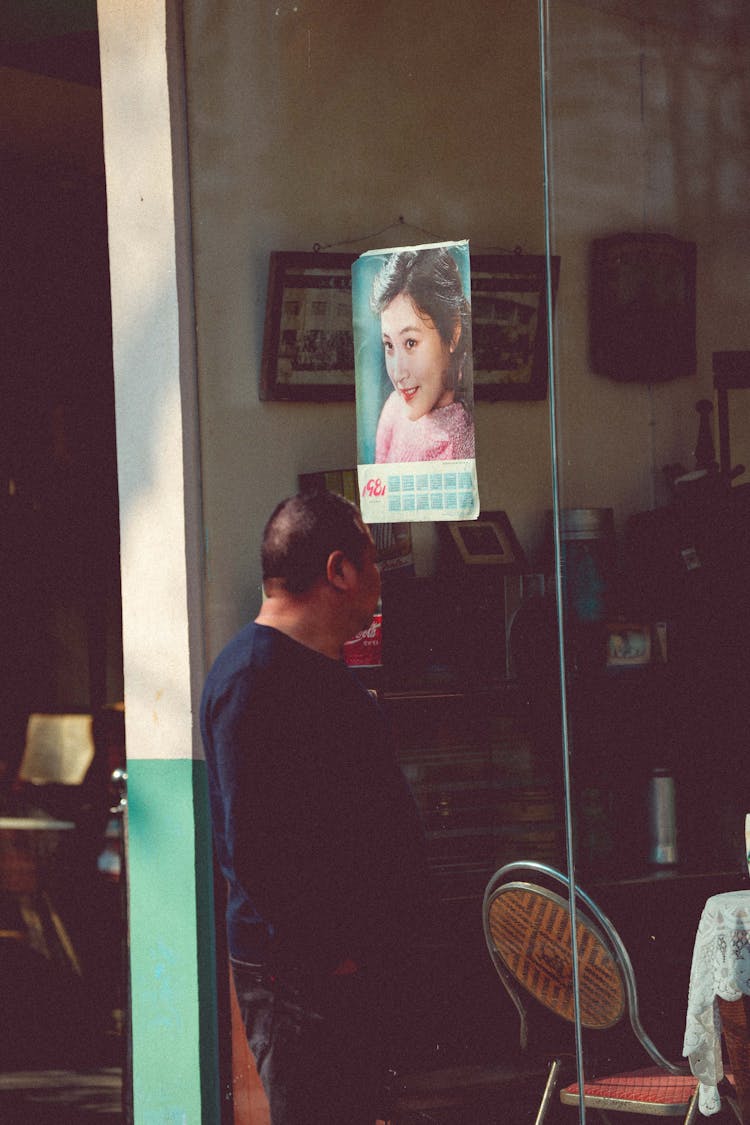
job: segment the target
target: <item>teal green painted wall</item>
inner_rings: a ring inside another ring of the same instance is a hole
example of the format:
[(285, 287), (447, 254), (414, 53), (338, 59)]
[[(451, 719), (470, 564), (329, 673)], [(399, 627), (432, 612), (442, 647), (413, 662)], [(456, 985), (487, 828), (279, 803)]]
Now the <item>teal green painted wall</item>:
[(217, 1039), (217, 1011), (211, 842), (205, 763), (191, 760), (137, 760), (128, 760), (128, 851), (133, 1054), (133, 1100), (135, 1125), (211, 1125), (220, 1121)]

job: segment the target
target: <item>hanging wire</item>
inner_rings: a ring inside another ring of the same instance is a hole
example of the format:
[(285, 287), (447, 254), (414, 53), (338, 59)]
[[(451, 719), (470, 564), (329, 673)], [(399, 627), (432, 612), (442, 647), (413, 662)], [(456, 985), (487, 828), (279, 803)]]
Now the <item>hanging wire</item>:
[[(399, 215), (395, 221), (378, 230), (344, 240), (323, 244), (316, 241), (313, 245), (313, 252), (321, 252), (335, 248), (348, 246), (378, 238), (391, 230), (407, 227), (424, 235), (433, 242), (440, 242), (445, 241), (440, 235), (405, 219), (403, 215)], [(511, 250), (499, 247), (481, 246), (476, 249), (481, 252), (495, 252), (510, 255), (521, 255), (525, 252), (519, 244)]]
[(422, 227), (408, 221), (400, 214), (395, 221), (378, 230), (348, 239), (326, 244), (313, 243), (313, 251), (318, 252), (340, 246), (347, 246), (379, 237), (388, 231), (405, 226), (419, 232), (436, 241), (441, 241), (440, 236)]
[[(570, 762), (571, 744), (568, 722), (567, 690), (565, 668), (565, 643), (562, 572), (562, 548), (560, 522), (560, 482), (558, 472), (557, 425), (556, 410), (556, 368), (554, 360), (554, 339), (551, 314), (547, 319), (548, 360), (553, 506), (553, 521), (555, 552), (555, 580), (559, 645), (564, 798), (566, 827), (566, 858), (570, 891), (571, 947), (577, 1082), (580, 1093), (579, 1104), (579, 1122), (585, 1125), (586, 1111), (583, 1095), (584, 1083), (583, 1044), (580, 1004), (580, 980), (577, 938), (577, 913), (575, 863), (572, 828), (573, 820), (571, 770)], [(547, 57), (548, 15), (547, 0), (539, 0), (541, 110), (542, 120), (542, 149), (544, 180), (544, 218), (545, 228), (547, 308), (552, 311), (551, 252), (551, 175), (549, 153), (549, 124), (547, 110)]]

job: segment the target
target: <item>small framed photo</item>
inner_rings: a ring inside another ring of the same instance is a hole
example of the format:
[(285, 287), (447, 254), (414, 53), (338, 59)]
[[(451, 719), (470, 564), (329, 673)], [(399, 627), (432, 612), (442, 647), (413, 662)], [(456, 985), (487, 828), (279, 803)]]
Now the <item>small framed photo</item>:
[(502, 511), (481, 512), (476, 520), (457, 521), (445, 524), (443, 535), (449, 536), (455, 551), (463, 564), (472, 567), (501, 567), (512, 573), (521, 573), (527, 569), (525, 555), (517, 539), (506, 513)]
[(647, 665), (651, 662), (652, 652), (651, 625), (614, 623), (607, 625), (607, 650), (606, 661), (607, 667), (617, 668), (638, 667)]
[(260, 400), (283, 401), (353, 401), (355, 396), (354, 361), (352, 324), (351, 266), (357, 255), (345, 253), (275, 251), (270, 254), (268, 287), (260, 384)]

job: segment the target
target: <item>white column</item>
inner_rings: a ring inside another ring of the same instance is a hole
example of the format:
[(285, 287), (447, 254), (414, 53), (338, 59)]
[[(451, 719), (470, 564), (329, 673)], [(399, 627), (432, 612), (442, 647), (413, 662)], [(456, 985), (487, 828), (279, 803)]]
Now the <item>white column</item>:
[(145, 1125), (219, 1122), (219, 1111), (210, 833), (204, 768), (196, 719), (198, 690), (203, 677), (201, 525), (194, 338), (182, 40), (178, 4), (159, 0), (98, 0), (110, 258), (120, 504), (124, 666), (128, 771), (128, 850), (132, 1012), (134, 1119)]

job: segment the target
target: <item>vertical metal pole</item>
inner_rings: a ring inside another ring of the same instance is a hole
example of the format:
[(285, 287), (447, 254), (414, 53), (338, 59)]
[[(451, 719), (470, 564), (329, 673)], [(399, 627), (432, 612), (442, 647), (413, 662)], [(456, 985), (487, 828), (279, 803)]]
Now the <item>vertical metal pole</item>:
[(562, 576), (561, 560), (560, 503), (560, 484), (558, 474), (556, 395), (557, 391), (554, 347), (551, 256), (551, 199), (547, 97), (547, 37), (548, 8), (547, 0), (539, 0), (540, 68), (544, 194), (545, 249), (547, 261), (546, 280), (550, 430), (553, 496), (553, 519), (555, 554), (555, 580), (559, 644), (559, 668), (561, 684), (561, 723), (563, 758), (564, 801), (566, 829), (566, 860), (570, 889), (571, 949), (574, 996), (574, 1020), (577, 1078), (581, 1095), (579, 1103), (579, 1121), (584, 1125), (586, 1117), (583, 1099), (583, 1050), (580, 1005), (580, 982), (577, 943), (577, 906), (575, 892), (575, 864), (573, 843), (572, 794), (570, 761), (571, 743), (568, 721)]

